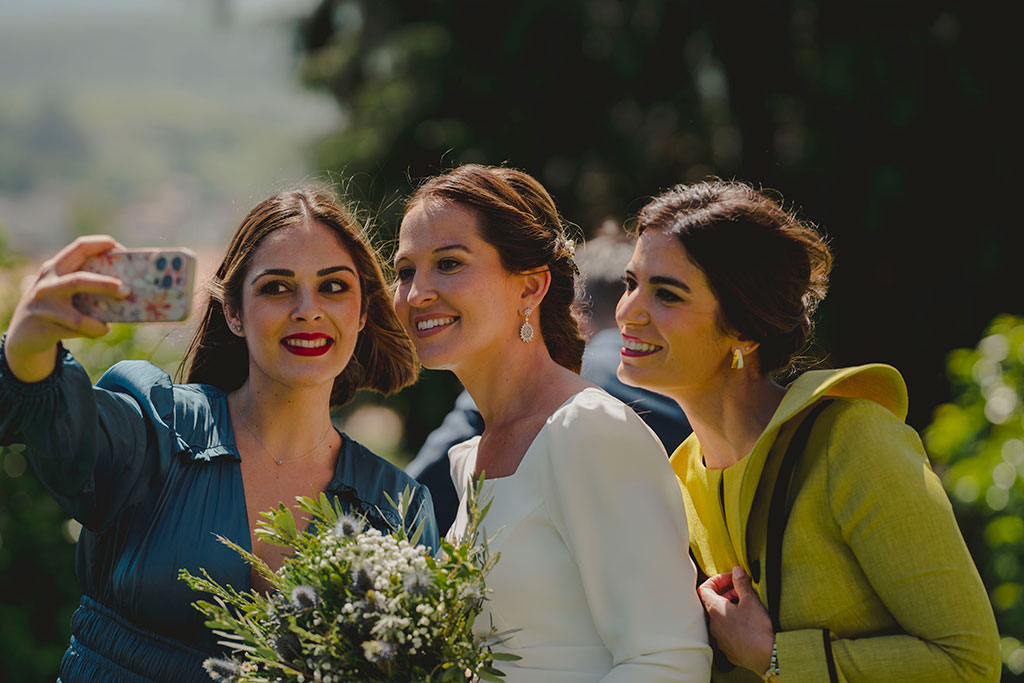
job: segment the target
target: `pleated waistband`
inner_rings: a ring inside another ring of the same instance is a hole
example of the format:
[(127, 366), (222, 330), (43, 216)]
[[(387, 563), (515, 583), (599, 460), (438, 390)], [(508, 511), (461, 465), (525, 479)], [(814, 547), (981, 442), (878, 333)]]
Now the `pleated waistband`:
[(203, 661), (211, 655), (173, 639), (158, 634), (133, 623), (87, 596), (82, 596), (80, 606), (72, 617), (72, 636), (70, 645), (62, 660), (60, 677), (61, 683), (102, 682), (130, 683), (169, 682), (186, 682), (206, 683), (210, 680), (202, 666)]

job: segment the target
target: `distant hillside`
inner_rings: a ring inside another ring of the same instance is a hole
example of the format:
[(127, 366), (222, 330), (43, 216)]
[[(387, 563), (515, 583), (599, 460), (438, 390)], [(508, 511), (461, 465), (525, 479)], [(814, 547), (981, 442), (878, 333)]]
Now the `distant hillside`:
[(224, 242), (248, 207), (271, 192), (309, 177), (307, 145), (318, 133), (337, 125), (336, 107), (330, 100), (302, 90), (294, 73), (291, 26), (285, 19), (242, 15), (229, 22), (215, 21), (211, 3), (189, 2), (162, 8), (110, 10), (125, 3), (90, 3), (87, 15), (80, 7), (44, 20), (31, 13), (0, 25), (0, 225), (15, 250), (39, 253), (55, 248), (80, 232), (107, 231), (134, 245), (153, 243), (214, 244)]

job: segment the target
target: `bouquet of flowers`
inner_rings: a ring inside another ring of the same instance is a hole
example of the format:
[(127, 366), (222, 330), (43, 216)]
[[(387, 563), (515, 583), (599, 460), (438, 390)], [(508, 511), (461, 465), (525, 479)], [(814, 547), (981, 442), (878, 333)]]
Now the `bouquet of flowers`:
[[(488, 553), (488, 538), (481, 538), (479, 525), (489, 506), (480, 507), (480, 481), (466, 493), (470, 520), (465, 537), (456, 545), (443, 539), (437, 558), (416, 543), (423, 529), (397, 528), (387, 535), (369, 526), (363, 518), (344, 513), (338, 501), (298, 497), (299, 505), (312, 523), (307, 531), (298, 531), (291, 510), (284, 505), (265, 513), (255, 534), (264, 541), (293, 549), (276, 574), (260, 559), (225, 538), (219, 539), (243, 556), (276, 590), (268, 596), (254, 590), (242, 593), (215, 583), (203, 569), (198, 578), (182, 569), (181, 576), (193, 589), (211, 594), (214, 602), (198, 601), (193, 605), (208, 617), (207, 625), (234, 651), (231, 659), (209, 659), (204, 665), (213, 680), (243, 683), (336, 683), (361, 681), (500, 681), (503, 674), (493, 666), (495, 660), (519, 658), (490, 650), (507, 635), (492, 628), (486, 639), (474, 635), (472, 627), (485, 599), (485, 575), (499, 558)], [(392, 503), (405, 520), (412, 497), (408, 490)]]

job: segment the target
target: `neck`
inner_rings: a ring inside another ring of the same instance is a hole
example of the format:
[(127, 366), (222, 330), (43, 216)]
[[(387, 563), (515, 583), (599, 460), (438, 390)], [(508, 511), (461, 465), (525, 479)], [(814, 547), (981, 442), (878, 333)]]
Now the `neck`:
[(710, 386), (704, 386), (697, 390), (682, 390), (672, 396), (680, 405), (687, 417), (700, 444), (706, 467), (710, 469), (723, 469), (736, 463), (751, 451), (777, 409), (785, 393), (785, 389), (770, 378), (751, 370), (744, 372), (730, 370), (716, 376)]
[(251, 433), (258, 445), (268, 452), (262, 455), (285, 461), (309, 454), (309, 459), (318, 459), (326, 453), (334, 453), (328, 446), (333, 443), (329, 404), (332, 385), (321, 387), (304, 387), (297, 390), (261, 380), (259, 376), (251, 373), (249, 379), (237, 390), (228, 396), (233, 418), (240, 418), (241, 424), (236, 423), (235, 434), (244, 431)]
[(496, 428), (540, 411), (552, 412), (570, 396), (591, 384), (586, 380), (555, 362), (548, 354), (540, 335), (532, 343), (524, 344), (518, 339), (506, 345), (497, 353), (489, 353), (483, 363), (455, 368), (456, 374), (477, 405), (487, 427)]

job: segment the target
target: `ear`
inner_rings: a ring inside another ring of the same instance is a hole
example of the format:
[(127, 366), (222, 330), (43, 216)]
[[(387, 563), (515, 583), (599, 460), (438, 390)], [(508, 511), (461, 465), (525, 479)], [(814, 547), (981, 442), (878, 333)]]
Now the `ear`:
[(366, 312), (365, 311), (361, 314), (360, 318), (358, 330), (361, 332), (364, 328), (366, 322), (367, 316)]
[(739, 349), (745, 358), (748, 357), (756, 351), (759, 346), (759, 342), (753, 340), (743, 335), (737, 335), (732, 349)]
[(522, 308), (530, 308), (534, 310), (538, 309), (550, 286), (551, 282), (551, 274), (549, 268), (544, 268), (523, 273), (519, 276), (523, 279), (523, 289), (521, 295)]
[(225, 302), (222, 305), (225, 320), (230, 331), (235, 335), (239, 337), (244, 337), (245, 335), (241, 319), (235, 312), (231, 306)]

